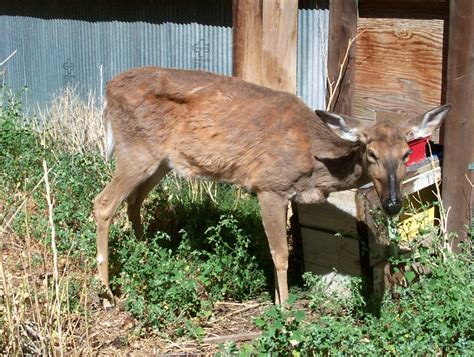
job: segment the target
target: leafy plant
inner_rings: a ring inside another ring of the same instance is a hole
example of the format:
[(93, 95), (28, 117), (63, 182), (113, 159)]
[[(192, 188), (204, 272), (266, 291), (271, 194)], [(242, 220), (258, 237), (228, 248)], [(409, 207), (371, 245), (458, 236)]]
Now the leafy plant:
[[(255, 259), (248, 250), (249, 238), (243, 235), (234, 218), (223, 216), (217, 226), (208, 228), (206, 238), (212, 246), (212, 251), (192, 249), (188, 235), (183, 230), (182, 240), (176, 251), (165, 247), (170, 238), (166, 233), (159, 233), (147, 242), (137, 242), (132, 236), (123, 242), (119, 252), (122, 273), (115, 283), (117, 287), (121, 286), (127, 297), (126, 307), (138, 318), (148, 325), (158, 330), (166, 324), (174, 324), (176, 334), (192, 331), (196, 332), (196, 328), (190, 328), (191, 320), (195, 318), (206, 318), (210, 316), (212, 308), (212, 302), (227, 299), (239, 300), (260, 294), (265, 286), (264, 276), (255, 263)], [(235, 240), (235, 244), (229, 244), (222, 237), (227, 234)], [(178, 328), (178, 325), (183, 325), (187, 328)]]
[(231, 216), (222, 216), (218, 224), (210, 227), (205, 231), (206, 239), (211, 247), (211, 251), (204, 251), (205, 263), (202, 269), (202, 281), (205, 287), (209, 290), (209, 295), (213, 301), (229, 299), (240, 301), (254, 297), (261, 293), (265, 287), (265, 278), (249, 248), (250, 244), (250, 237), (244, 235), (243, 231), (239, 226), (238, 221)]
[[(255, 320), (255, 324), (263, 330), (262, 337), (257, 341), (256, 352), (263, 354), (292, 356), (298, 356), (303, 352), (302, 348), (302, 344), (304, 337), (304, 327), (303, 322), (305, 318), (305, 314), (302, 310), (294, 309), (289, 309), (284, 306), (272, 306), (263, 316)], [(295, 297), (293, 296), (288, 299), (288, 304), (291, 305), (295, 302)]]
[(464, 253), (455, 255), (433, 247), (418, 250), (415, 254), (398, 258), (392, 262), (406, 267), (423, 266), (424, 270), (407, 270), (405, 275), (409, 277), (408, 287), (399, 286), (385, 295), (379, 317), (364, 311), (364, 303), (359, 293), (361, 281), (355, 280), (352, 286), (352, 295), (348, 298), (333, 296), (323, 290), (321, 280), (311, 275), (305, 275), (308, 290), (310, 310), (305, 319), (299, 309), (291, 308), (271, 308), (263, 317), (256, 320), (256, 325), (263, 330), (261, 338), (256, 342), (243, 348), (244, 356), (271, 351), (279, 355), (436, 355), (472, 355), (474, 351), (474, 307), (472, 303), (474, 294), (474, 258), (470, 244)]

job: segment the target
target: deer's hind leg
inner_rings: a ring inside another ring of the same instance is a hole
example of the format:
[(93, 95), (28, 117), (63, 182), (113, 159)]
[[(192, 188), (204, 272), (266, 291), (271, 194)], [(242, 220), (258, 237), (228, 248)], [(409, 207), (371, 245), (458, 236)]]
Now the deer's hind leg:
[(127, 213), (136, 237), (139, 238), (143, 236), (143, 226), (140, 213), (142, 205), (145, 199), (148, 194), (160, 181), (170, 170), (166, 164), (162, 163), (153, 175), (149, 177), (146, 181), (141, 184), (128, 196), (127, 201)]
[(98, 274), (101, 281), (111, 296), (109, 285), (108, 252), (108, 245), (110, 225), (115, 214), (120, 204), (138, 187), (145, 182), (156, 173), (160, 163), (150, 158), (148, 161), (141, 157), (135, 161), (129, 157), (127, 160), (123, 160), (117, 159), (117, 167), (112, 179), (98, 196), (94, 199), (94, 214), (97, 226), (97, 252)]

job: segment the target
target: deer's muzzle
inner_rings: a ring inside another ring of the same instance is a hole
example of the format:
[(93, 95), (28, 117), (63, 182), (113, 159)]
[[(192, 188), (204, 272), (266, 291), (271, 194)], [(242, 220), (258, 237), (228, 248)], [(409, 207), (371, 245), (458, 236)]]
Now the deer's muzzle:
[(382, 202), (382, 207), (386, 214), (391, 216), (395, 215), (399, 213), (402, 207), (402, 200), (398, 198), (393, 199), (391, 198), (385, 198)]
[(382, 200), (382, 206), (386, 214), (391, 216), (395, 215), (399, 213), (402, 207), (402, 201), (400, 197), (400, 192), (397, 181), (396, 176), (396, 172), (390, 172), (388, 176), (388, 184), (389, 196)]

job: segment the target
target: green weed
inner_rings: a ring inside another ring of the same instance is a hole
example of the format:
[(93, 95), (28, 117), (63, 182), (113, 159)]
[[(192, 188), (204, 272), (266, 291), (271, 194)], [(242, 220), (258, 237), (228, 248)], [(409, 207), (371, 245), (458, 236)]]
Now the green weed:
[(276, 355), (328, 355), (332, 356), (357, 355), (459, 355), (466, 356), (474, 354), (474, 304), (472, 304), (474, 293), (474, 257), (471, 246), (467, 245), (464, 253), (456, 255), (436, 248), (421, 248), (414, 254), (393, 259), (392, 264), (405, 267), (405, 275), (408, 283), (407, 287), (398, 286), (392, 291), (386, 293), (382, 303), (380, 316), (376, 316), (364, 310), (364, 301), (360, 293), (360, 279), (353, 280), (352, 293), (349, 298), (328, 295), (319, 279), (309, 274), (305, 277), (308, 290), (310, 311), (305, 319), (301, 310), (288, 307), (272, 307), (265, 316), (256, 320), (256, 325), (263, 329), (262, 337), (253, 344), (244, 346), (240, 352), (242, 356), (271, 351)]
[[(217, 225), (208, 229), (205, 238), (211, 246), (212, 250), (197, 250), (192, 248), (190, 238), (184, 230), (177, 251), (165, 247), (171, 238), (165, 233), (159, 233), (146, 242), (137, 242), (133, 236), (123, 242), (119, 250), (121, 274), (115, 281), (115, 286), (122, 288), (127, 297), (126, 307), (141, 321), (157, 330), (168, 324), (174, 325), (175, 334), (179, 335), (186, 331), (178, 326), (188, 326), (186, 330), (190, 330), (191, 319), (208, 318), (212, 313), (212, 302), (224, 300), (241, 300), (260, 295), (265, 287), (265, 278), (248, 249), (249, 237), (243, 235), (237, 221), (229, 216), (223, 216)], [(225, 234), (233, 238), (233, 244), (228, 243), (224, 238)]]

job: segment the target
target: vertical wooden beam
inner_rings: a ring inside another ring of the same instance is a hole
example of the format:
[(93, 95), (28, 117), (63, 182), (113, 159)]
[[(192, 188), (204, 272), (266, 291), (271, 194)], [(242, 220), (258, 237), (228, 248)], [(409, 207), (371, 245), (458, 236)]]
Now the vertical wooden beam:
[(298, 0), (234, 0), (233, 5), (233, 74), (239, 78), (275, 89), (296, 93), (297, 33)]
[(233, 75), (253, 83), (261, 84), (262, 70), (262, 9), (263, 5), (261, 0), (233, 0)]
[(262, 84), (277, 90), (285, 91), (296, 94), (297, 36), (298, 0), (263, 0), (263, 28), (262, 51)]
[[(336, 83), (340, 72), (340, 65), (344, 59), (349, 41), (357, 35), (358, 0), (330, 0), (329, 30), (328, 49), (328, 80), (332, 83)], [(355, 65), (356, 47), (354, 43), (350, 49), (347, 66), (343, 74), (343, 79), (337, 93), (335, 102), (334, 111), (344, 114), (352, 115), (352, 108), (354, 89)]]
[[(297, 34), (298, 0), (233, 0), (233, 75), (248, 81), (269, 87), (276, 90), (285, 91), (296, 94), (297, 54)], [(290, 266), (289, 275), (301, 275), (303, 268), (301, 234), (296, 205), (292, 205), (290, 215), (293, 244), (293, 251), (290, 255)]]
[(465, 226), (469, 225), (472, 212), (472, 188), (468, 180), (474, 183), (474, 172), (467, 167), (474, 162), (474, 32), (474, 2), (470, 0), (450, 0), (450, 7), (447, 88), (447, 101), (453, 104), (452, 110), (444, 125), (443, 193), (443, 202), (446, 209), (450, 207), (448, 219), (448, 230), (459, 234), (461, 240), (467, 235)]

